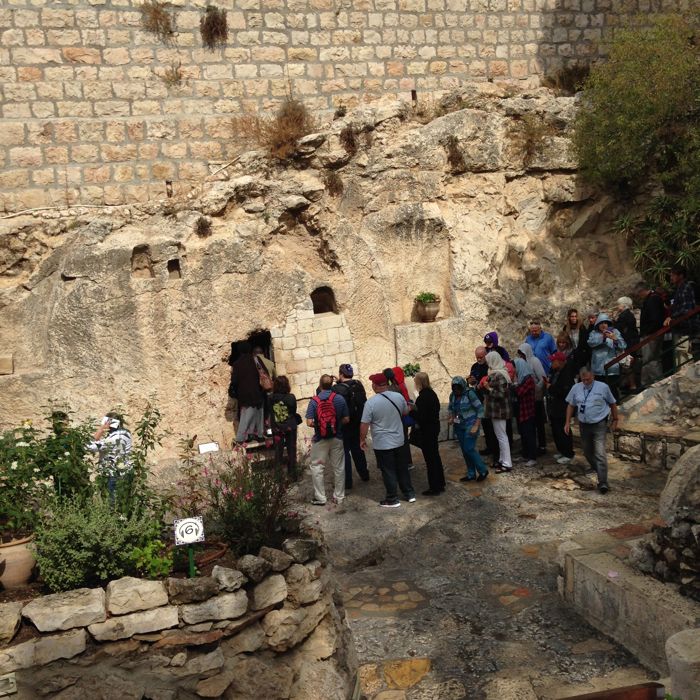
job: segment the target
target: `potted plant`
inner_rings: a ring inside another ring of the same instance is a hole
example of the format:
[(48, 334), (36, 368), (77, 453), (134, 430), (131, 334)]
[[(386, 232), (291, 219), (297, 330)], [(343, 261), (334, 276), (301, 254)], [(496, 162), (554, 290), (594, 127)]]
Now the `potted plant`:
[(404, 372), (405, 377), (414, 377), (421, 369), (420, 364), (416, 363), (406, 363), (402, 368)]
[(432, 292), (420, 292), (415, 298), (417, 315), (421, 322), (433, 322), (435, 319), (439, 311), (441, 298), (438, 295)]
[(36, 465), (36, 454), (39, 447), (33, 427), (27, 421), (22, 428), (5, 431), (0, 437), (0, 582), (4, 588), (12, 588), (28, 583), (35, 561), (32, 552), (28, 549), (38, 517), (38, 507), (46, 486), (37, 479), (40, 470)]

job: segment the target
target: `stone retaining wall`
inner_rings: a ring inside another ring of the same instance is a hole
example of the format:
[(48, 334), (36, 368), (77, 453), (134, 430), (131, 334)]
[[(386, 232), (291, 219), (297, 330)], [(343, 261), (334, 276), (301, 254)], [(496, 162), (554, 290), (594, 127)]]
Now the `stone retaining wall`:
[(127, 577), (109, 583), (106, 589), (81, 589), (38, 598), (26, 604), (9, 602), (0, 606), (0, 677), (7, 673), (6, 683), (16, 682), (18, 700), (38, 697), (83, 698), (148, 698), (155, 700), (215, 697), (258, 700), (264, 698), (346, 700), (354, 688), (356, 661), (343, 609), (337, 606), (332, 578), (315, 539), (287, 539), (280, 550), (264, 547), (257, 556), (247, 555), (239, 559), (236, 570), (215, 566), (211, 577), (151, 581)]
[[(204, 50), (198, 28), (205, 0), (173, 0), (176, 33), (168, 46), (141, 30), (140, 0), (7, 0), (0, 9), (0, 113), (4, 122), (0, 135), (0, 209), (15, 211), (31, 207), (77, 204), (118, 204), (164, 197), (168, 188), (187, 188), (233, 154), (242, 139), (232, 131), (231, 114), (269, 109), (291, 92), (316, 112), (375, 99), (382, 95), (429, 102), (435, 94), (461, 86), (464, 81), (526, 77), (545, 73), (568, 61), (590, 60), (605, 54), (605, 46), (618, 27), (646, 23), (655, 12), (700, 12), (700, 0), (291, 0), (217, 0), (216, 5), (226, 10), (229, 32), (227, 45), (214, 51)], [(181, 74), (179, 85), (167, 80), (167, 71)]]

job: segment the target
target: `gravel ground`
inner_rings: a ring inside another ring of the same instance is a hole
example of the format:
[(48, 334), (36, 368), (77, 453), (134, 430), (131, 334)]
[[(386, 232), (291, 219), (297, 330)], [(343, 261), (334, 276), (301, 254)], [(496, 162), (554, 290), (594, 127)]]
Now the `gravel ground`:
[[(324, 532), (343, 589), (360, 662), (367, 670), (393, 659), (430, 658), (430, 671), (401, 695), (381, 695), (380, 687), (364, 683), (365, 697), (444, 700), (462, 698), (549, 698), (594, 689), (619, 679), (619, 685), (646, 680), (649, 676), (624, 649), (591, 628), (565, 605), (557, 593), (556, 547), (563, 540), (654, 517), (665, 474), (611, 458), (609, 494), (561, 488), (571, 483), (542, 476), (543, 466), (517, 469), (509, 475), (492, 475), (482, 484), (461, 484), (458, 480), (465, 472), (462, 457), (454, 443), (443, 443), (441, 450), (448, 479), (447, 493), (432, 498), (419, 496), (428, 487), (419, 451), (414, 452), (413, 480), (418, 502), (392, 510), (377, 507), (383, 491), (379, 472), (373, 467), (369, 484), (358, 480), (343, 504), (308, 508)], [(407, 600), (391, 586), (398, 583), (398, 588), (413, 593), (414, 607), (405, 610), (388, 595)], [(300, 499), (309, 502), (311, 493), (308, 475), (297, 491)], [(554, 463), (543, 459), (541, 465)]]

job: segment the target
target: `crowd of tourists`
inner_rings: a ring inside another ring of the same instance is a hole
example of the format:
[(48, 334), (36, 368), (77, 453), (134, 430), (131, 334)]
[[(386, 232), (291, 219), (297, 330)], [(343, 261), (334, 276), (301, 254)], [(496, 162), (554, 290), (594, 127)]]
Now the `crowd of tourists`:
[[(573, 417), (577, 417), (584, 457), (597, 476), (599, 492), (608, 493), (606, 438), (609, 422), (615, 430), (620, 392), (636, 390), (640, 382), (646, 385), (662, 377), (662, 344), (665, 328), (695, 308), (694, 290), (681, 268), (674, 268), (672, 279), (677, 289), (669, 306), (658, 291), (639, 285), (634, 294), (641, 309), (638, 325), (631, 297), (618, 298), (613, 314), (591, 309), (583, 319), (576, 308), (569, 310), (560, 332), (554, 335), (544, 329), (539, 319), (533, 319), (521, 344), (511, 352), (501, 345), (496, 331), (486, 332), (468, 372), (452, 378), (446, 419), (463, 455), (467, 471), (461, 481), (484, 481), (492, 472), (508, 475), (517, 464), (533, 468), (547, 451), (547, 422), (551, 428), (558, 464), (567, 464), (575, 458), (571, 429)], [(368, 377), (373, 393), (369, 399), (351, 364), (341, 364), (337, 377), (322, 374), (316, 394), (309, 402), (304, 419), (313, 430), (310, 464), (314, 506), (327, 504), (324, 476), (326, 467), (333, 473), (333, 501), (340, 504), (353, 486), (353, 468), (363, 482), (371, 479), (366, 456), (368, 434), (386, 492), (379, 505), (388, 508), (400, 507), (400, 496), (410, 504), (417, 499), (412, 482), (411, 444), (421, 449), (426, 466), (428, 487), (423, 496), (438, 496), (445, 491), (445, 477), (438, 444), (441, 428), (441, 403), (425, 372), (416, 372), (410, 392), (402, 367), (387, 368)], [(230, 395), (238, 399), (240, 414), (236, 439), (240, 442), (268, 434), (274, 445), (276, 464), (282, 466), (285, 452), (289, 477), (297, 479), (297, 430), (302, 421), (287, 376), (276, 376), (274, 365), (260, 349), (243, 343), (233, 367)], [(696, 316), (671, 327), (676, 339), (689, 338), (688, 343), (676, 343), (676, 361), (683, 362), (693, 353), (692, 340), (698, 336)], [(520, 434), (520, 455), (513, 456), (513, 430)], [(641, 341), (647, 340), (640, 352), (619, 357)], [(476, 440), (483, 434), (485, 445), (479, 451)]]

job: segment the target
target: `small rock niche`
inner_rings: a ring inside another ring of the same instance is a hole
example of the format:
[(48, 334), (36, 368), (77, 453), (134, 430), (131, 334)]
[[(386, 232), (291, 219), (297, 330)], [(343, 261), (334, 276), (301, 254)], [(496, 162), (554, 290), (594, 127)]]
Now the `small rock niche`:
[(132, 252), (131, 265), (132, 277), (139, 278), (153, 278), (155, 277), (150, 246), (146, 245), (135, 246)]
[(331, 313), (338, 314), (338, 309), (333, 289), (327, 286), (321, 286), (312, 291), (310, 296), (312, 301), (314, 314)]
[(176, 258), (167, 261), (167, 270), (169, 279), (180, 279), (182, 276), (181, 272), (180, 259)]

